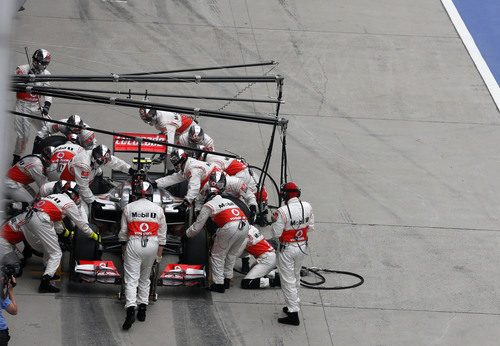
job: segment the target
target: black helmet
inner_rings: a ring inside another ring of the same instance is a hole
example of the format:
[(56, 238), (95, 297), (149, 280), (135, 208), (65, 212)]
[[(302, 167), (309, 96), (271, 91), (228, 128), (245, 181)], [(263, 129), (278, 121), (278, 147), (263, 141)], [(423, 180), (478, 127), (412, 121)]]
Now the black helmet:
[(194, 144), (196, 144), (202, 142), (204, 139), (204, 134), (203, 129), (198, 125), (196, 124), (191, 127), (190, 128), (188, 134), (189, 141)]
[(181, 149), (174, 149), (170, 155), (170, 160), (174, 167), (179, 171), (181, 170), (182, 164), (184, 164), (187, 160), (187, 154)]
[(62, 192), (66, 194), (78, 205), (80, 204), (80, 189), (76, 182), (65, 182), (67, 183), (62, 186)]
[(91, 161), (91, 165), (95, 168), (96, 168), (111, 161), (111, 153), (108, 147), (102, 144), (97, 146), (92, 150)]
[(153, 189), (152, 184), (146, 181), (146, 176), (144, 172), (139, 172), (133, 176), (131, 184), (131, 196), (134, 201), (141, 198), (147, 198), (152, 200), (153, 193)]
[(44, 71), (49, 64), (51, 60), (51, 56), (49, 52), (47, 50), (43, 49), (39, 49), (34, 52), (32, 59), (33, 69), (38, 73)]
[[(79, 115), (75, 114), (73, 115), (71, 115), (66, 121), (67, 124), (70, 125), (75, 125), (83, 127), (85, 125), (83, 121)], [(77, 134), (81, 132), (81, 128), (80, 128), (69, 126), (68, 125), (70, 132), (74, 133), (78, 133)]]
[(52, 146), (48, 146), (44, 148), (43, 148), (40, 154), (40, 158), (44, 167), (46, 168), (46, 167), (50, 166), (51, 162), (51, 159), (55, 151), (55, 148)]
[(223, 171), (219, 170), (218, 170), (211, 173), (208, 180), (208, 187), (211, 188), (216, 188), (221, 194), (224, 190), (226, 185), (226, 175)]
[(63, 187), (69, 182), (65, 180), (59, 180), (54, 184), (52, 192), (54, 193), (52, 194), (58, 194), (63, 193)]
[(151, 123), (156, 116), (157, 116), (157, 112), (156, 109), (149, 108), (140, 108), (139, 111), (140, 116), (143, 121), (151, 125), (153, 125)]

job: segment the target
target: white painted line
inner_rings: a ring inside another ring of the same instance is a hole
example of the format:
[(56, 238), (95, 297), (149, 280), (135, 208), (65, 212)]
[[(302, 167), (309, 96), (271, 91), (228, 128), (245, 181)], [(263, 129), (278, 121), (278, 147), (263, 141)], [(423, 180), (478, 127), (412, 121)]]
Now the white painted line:
[(100, 0), (103, 2), (108, 2), (123, 3), (127, 3), (128, 0)]
[(482, 56), (465, 24), (462, 19), (452, 0), (441, 0), (441, 1), (465, 46), (474, 62), (484, 81), (498, 109), (500, 110), (500, 88), (498, 84)]

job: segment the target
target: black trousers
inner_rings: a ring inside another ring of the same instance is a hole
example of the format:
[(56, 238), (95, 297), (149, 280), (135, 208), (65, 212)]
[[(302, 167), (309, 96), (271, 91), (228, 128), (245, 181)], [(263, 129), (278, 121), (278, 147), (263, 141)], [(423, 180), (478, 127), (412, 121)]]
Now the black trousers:
[(0, 346), (4, 346), (8, 345), (8, 341), (10, 340), (9, 330), (7, 329), (3, 330), (0, 330)]

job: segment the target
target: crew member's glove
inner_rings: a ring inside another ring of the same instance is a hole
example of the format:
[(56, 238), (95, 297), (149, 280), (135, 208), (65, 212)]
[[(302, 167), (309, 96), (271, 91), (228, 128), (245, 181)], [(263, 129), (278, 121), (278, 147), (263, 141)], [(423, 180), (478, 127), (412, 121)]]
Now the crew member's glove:
[(128, 174), (132, 176), (137, 172), (137, 170), (131, 167), (130, 169), (129, 167)]
[(44, 139), (42, 137), (38, 136), (37, 135), (34, 139), (34, 143), (33, 147), (35, 148), (39, 146), (40, 142)]
[(182, 203), (173, 208), (179, 211), (179, 213), (184, 213), (191, 204), (190, 202), (185, 199), (184, 199)]
[(43, 117), (44, 115), (44, 117), (48, 115), (51, 104), (50, 102), (46, 101), (45, 100), (44, 106), (42, 108), (41, 113)]
[(250, 212), (249, 219), (250, 224), (253, 224), (255, 222), (255, 218), (257, 211), (257, 209), (255, 205), (250, 205), (249, 208)]
[(151, 185), (154, 189), (158, 188), (157, 182), (156, 181), (152, 181), (151, 184)]
[(65, 230), (63, 234), (62, 233), (63, 237), (68, 238), (72, 237), (73, 235), (73, 231), (71, 231), (66, 228), (65, 229)]
[(100, 234), (93, 232), (92, 233), (90, 236), (90, 238), (96, 241), (97, 242), (101, 243), (101, 238)]
[(167, 155), (166, 154), (162, 154), (157, 158), (153, 159), (151, 163), (154, 165), (159, 164), (166, 159)]
[(96, 200), (91, 203), (91, 208), (95, 208), (97, 210), (101, 210), (104, 205), (104, 204), (99, 202), (99, 201)]

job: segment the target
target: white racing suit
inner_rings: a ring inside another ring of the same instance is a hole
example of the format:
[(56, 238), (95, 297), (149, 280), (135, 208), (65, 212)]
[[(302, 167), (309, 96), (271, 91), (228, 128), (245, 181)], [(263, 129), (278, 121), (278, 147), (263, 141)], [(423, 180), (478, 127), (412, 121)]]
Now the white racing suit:
[(24, 235), (30, 244), (36, 243), (37, 239), (41, 242), (44, 254), (43, 261), (46, 267), (44, 274), (52, 277), (55, 273), (59, 265), (62, 256), (62, 252), (59, 244), (57, 234), (63, 232), (63, 227), (60, 221), (65, 217), (69, 217), (71, 221), (75, 224), (77, 228), (89, 237), (94, 233), (87, 223), (82, 217), (76, 205), (68, 195), (64, 194), (53, 194), (43, 198), (32, 206), (32, 211), (27, 213)]
[(272, 246), (264, 237), (256, 227), (250, 226), (247, 238), (243, 245), (243, 254), (249, 254), (255, 257), (256, 263), (247, 274), (244, 278), (246, 288), (265, 288), (270, 286), (270, 279), (265, 276), (271, 273), (276, 267), (276, 252)]
[(214, 142), (212, 138), (208, 135), (204, 133), (204, 137), (203, 141), (198, 142), (194, 143), (189, 140), (189, 131), (186, 131), (180, 135), (179, 138), (177, 145), (178, 144), (182, 146), (194, 148), (198, 148), (199, 146), (203, 146), (207, 149), (205, 150), (214, 151)]
[(202, 228), (210, 217), (218, 227), (213, 245), (211, 250), (210, 261), (212, 280), (215, 284), (223, 284), (225, 279), (232, 279), (234, 266), (236, 259), (239, 254), (242, 245), (248, 234), (249, 223), (243, 212), (233, 202), (218, 195), (213, 198), (204, 204), (195, 222), (190, 226), (186, 232), (186, 237), (194, 237)]
[[(49, 102), (52, 103), (52, 97), (46, 96), (35, 95), (28, 93), (19, 92), (16, 94), (17, 98), (15, 108), (16, 111), (32, 115), (41, 116), (41, 107), (43, 107), (45, 102)], [(16, 116), (15, 121), (15, 128), (17, 136), (16, 141), (14, 154), (21, 156), (24, 151), (30, 135), (31, 129), (31, 124), (33, 124), (37, 130), (40, 130), (44, 125), (42, 121), (28, 118), (20, 116)], [(16, 74), (20, 75), (33, 74), (28, 64), (21, 65), (16, 68)], [(51, 84), (47, 82), (37, 82), (33, 85), (40, 86), (48, 86)], [(46, 69), (39, 74), (43, 75), (50, 75), (49, 71)]]
[(240, 179), (250, 188), (253, 193), (257, 193), (257, 185), (248, 168), (245, 162), (237, 159), (213, 154), (206, 154), (204, 161), (210, 164), (214, 164), (225, 172), (229, 176), (234, 176)]
[(102, 168), (107, 167), (126, 173), (127, 173), (131, 167), (129, 164), (113, 155), (111, 155), (111, 161), (97, 168), (92, 168), (91, 163), (91, 159), (92, 151), (83, 151), (76, 155), (65, 165), (57, 168), (57, 173), (50, 176), (50, 180), (60, 180), (75, 181), (80, 187), (80, 195), (84, 202), (88, 204), (92, 203), (96, 199), (89, 187), (95, 176), (102, 173)]
[[(243, 201), (248, 207), (254, 205), (257, 210), (257, 202), (255, 196), (241, 179), (233, 176), (226, 176), (226, 185), (222, 194), (222, 196), (228, 196), (237, 198)], [(200, 191), (199, 200), (204, 197), (205, 193), (208, 188), (208, 184), (204, 184)]]
[[(41, 130), (37, 132), (37, 136), (43, 138), (44, 138), (48, 137), (57, 133), (61, 133), (65, 136), (69, 136), (72, 132), (72, 128), (66, 125), (53, 123), (49, 123), (44, 126), (43, 126)], [(69, 118), (65, 118), (58, 121), (66, 123), (68, 119)], [(85, 123), (82, 125), (85, 127), (90, 127)], [(80, 131), (80, 129), (77, 130)]]
[(44, 168), (41, 159), (35, 155), (29, 155), (24, 157), (18, 162), (8, 171), (5, 183), (5, 193), (7, 197), (15, 201), (26, 202), (31, 202), (34, 198), (34, 192), (29, 185), (35, 181), (39, 188), (42, 185), (48, 181), (44, 173)]
[[(167, 136), (167, 142), (170, 144), (175, 144), (179, 141), (179, 136), (185, 132), (187, 133), (189, 129), (194, 123), (193, 119), (187, 116), (177, 113), (170, 112), (166, 111), (157, 110), (157, 116), (150, 124), (163, 134)], [(167, 154), (170, 154), (173, 148), (174, 147), (167, 147)]]
[[(37, 197), (39, 198), (46, 197), (50, 195), (54, 194), (54, 187), (57, 182), (56, 181), (52, 181), (47, 183), (46, 183), (41, 186)], [(88, 216), (87, 211), (85, 207), (85, 203), (81, 203), (77, 206), (80, 212), (83, 219), (87, 220)]]
[(300, 201), (298, 198), (290, 198), (285, 205), (281, 207), (274, 213), (272, 217), (275, 221), (272, 226), (272, 230), (275, 236), (280, 238), (280, 249), (277, 264), (281, 279), (281, 288), (283, 292), (288, 312), (298, 312), (300, 309), (299, 303), (300, 271), (304, 256), (307, 250), (308, 231), (314, 230), (314, 218), (311, 205), (307, 202)]
[(191, 203), (198, 197), (202, 188), (204, 188), (211, 173), (219, 169), (214, 165), (210, 165), (205, 162), (194, 159), (195, 158), (188, 157), (181, 172), (177, 172), (173, 174), (156, 180), (158, 187), (165, 188), (187, 180), (188, 182), (188, 191), (184, 199)]
[(125, 308), (139, 304), (148, 304), (149, 299), (150, 279), (151, 270), (158, 251), (159, 246), (164, 246), (166, 241), (167, 226), (163, 209), (154, 203), (144, 198), (125, 205), (122, 216), (121, 227), (118, 237), (121, 242), (127, 242), (124, 258), (124, 267), (125, 289), (126, 301)]
[(51, 180), (58, 180), (61, 172), (63, 171), (65, 167), (71, 160), (75, 156), (85, 150), (84, 148), (77, 144), (70, 142), (68, 142), (55, 148), (55, 150), (51, 158), (51, 165), (47, 168), (46, 173), (47, 177)]

